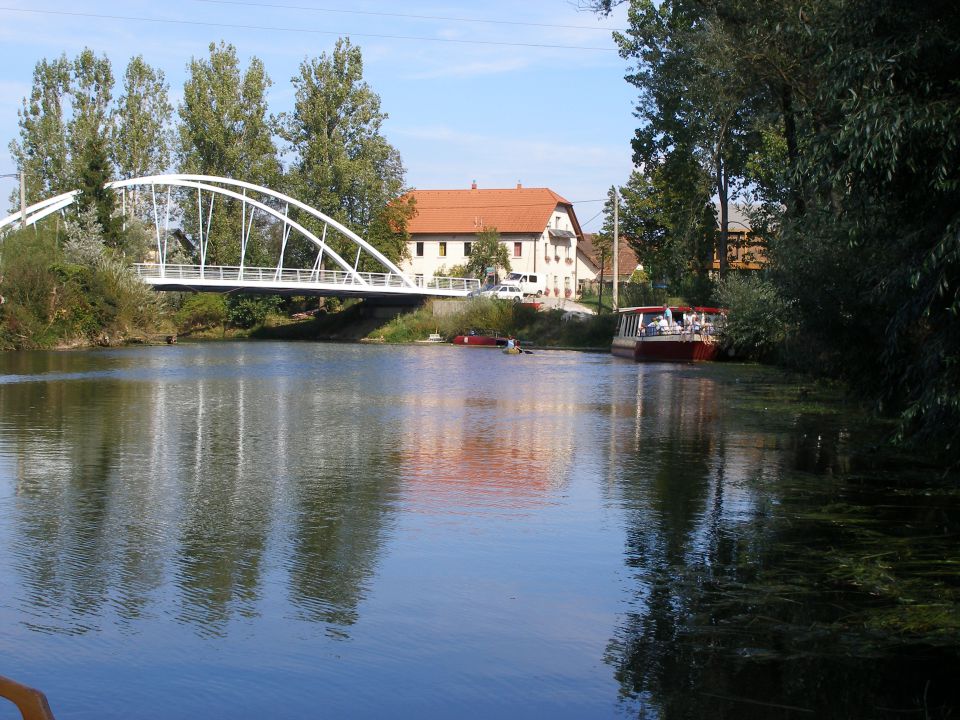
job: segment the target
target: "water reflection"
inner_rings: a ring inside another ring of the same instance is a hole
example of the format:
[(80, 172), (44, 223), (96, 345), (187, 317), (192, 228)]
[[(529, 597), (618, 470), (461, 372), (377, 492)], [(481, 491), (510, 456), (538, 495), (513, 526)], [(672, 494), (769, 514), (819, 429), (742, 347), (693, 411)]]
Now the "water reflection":
[(0, 502), (0, 662), (47, 674), (36, 682), (71, 708), (103, 709), (103, 717), (271, 716), (281, 704), (290, 716), (315, 714), (319, 696), (331, 715), (381, 717), (409, 707), (408, 717), (447, 717), (452, 701), (463, 717), (720, 717), (938, 717), (956, 702), (960, 594), (955, 545), (960, 532), (960, 502), (955, 488), (937, 488), (920, 467), (890, 465), (853, 450), (874, 445), (868, 426), (842, 412), (815, 412), (769, 371), (739, 366), (634, 365), (599, 355), (544, 353), (518, 358), (460, 348), (227, 343), (72, 354), (0, 354)]
[[(887, 579), (887, 599), (869, 576), (875, 546), (893, 555), (887, 534), (900, 522), (920, 519), (913, 508), (902, 517), (873, 517), (876, 501), (888, 491), (875, 477), (869, 479), (877, 496), (853, 504), (849, 485), (824, 478), (851, 468), (849, 430), (838, 420), (781, 410), (778, 416), (767, 415), (762, 431), (745, 432), (756, 420), (756, 406), (745, 412), (730, 396), (730, 387), (691, 377), (685, 369), (649, 367), (638, 374), (636, 423), (629, 438), (616, 498), (630, 511), (625, 558), (636, 577), (635, 603), (608, 646), (607, 661), (614, 668), (623, 696), (639, 703), (641, 717), (900, 717), (907, 716), (946, 717), (959, 700), (954, 680), (959, 665), (956, 647), (944, 648), (931, 639), (953, 623), (935, 615), (927, 628), (907, 626), (898, 607), (909, 584)], [(956, 498), (932, 526), (927, 507), (924, 528), (902, 549), (950, 556), (944, 538), (957, 533)], [(890, 636), (885, 621), (897, 616), (903, 635)], [(935, 602), (936, 590), (911, 588)], [(945, 580), (951, 576), (942, 565), (930, 567)], [(946, 534), (934, 539), (923, 536), (933, 527)], [(864, 562), (860, 575), (850, 566)], [(956, 598), (956, 575), (950, 581)]]
[[(25, 623), (33, 630), (66, 634), (83, 633), (113, 622), (123, 625), (155, 605), (158, 612), (167, 612), (170, 588), (176, 591), (177, 618), (205, 635), (225, 635), (231, 620), (255, 617), (260, 610), (271, 545), (279, 547), (290, 600), (304, 619), (343, 626), (353, 624), (366, 579), (374, 569), (398, 473), (391, 455), (363, 425), (363, 398), (355, 386), (340, 386), (336, 374), (313, 367), (309, 357), (293, 358), (292, 372), (259, 372), (272, 363), (259, 352), (247, 363), (241, 350), (228, 366), (217, 350), (187, 346), (175, 356), (148, 356), (147, 364), (167, 382), (44, 381), (44, 372), (66, 370), (55, 353), (11, 356), (16, 372), (28, 382), (0, 384), (1, 453), (16, 460), (14, 559), (24, 590)], [(317, 388), (296, 375), (295, 369), (311, 368), (326, 384)], [(105, 353), (101, 359), (127, 373), (121, 360)]]

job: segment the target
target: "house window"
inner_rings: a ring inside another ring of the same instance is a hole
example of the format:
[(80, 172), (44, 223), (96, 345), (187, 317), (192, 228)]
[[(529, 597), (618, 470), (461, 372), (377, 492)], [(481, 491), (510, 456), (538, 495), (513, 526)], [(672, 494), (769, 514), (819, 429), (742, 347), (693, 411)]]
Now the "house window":
[(438, 253), (439, 257), (446, 257), (447, 253), (447, 244), (444, 240), (438, 243), (439, 247), (439, 251)]
[(471, 254), (472, 246), (472, 242), (464, 242), (463, 253), (465, 257), (469, 257)]
[(522, 243), (518, 241), (519, 242), (514, 242), (513, 253), (513, 257), (522, 257)]
[(424, 274), (420, 273), (415, 274), (415, 285), (418, 287), (423, 287)]
[(424, 257), (424, 242), (419, 241), (415, 243), (415, 257)]

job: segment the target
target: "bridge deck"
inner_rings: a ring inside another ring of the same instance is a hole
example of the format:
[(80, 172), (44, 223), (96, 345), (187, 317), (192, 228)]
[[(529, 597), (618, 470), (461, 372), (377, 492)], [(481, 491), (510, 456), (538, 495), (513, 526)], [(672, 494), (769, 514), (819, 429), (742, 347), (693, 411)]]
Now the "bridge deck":
[(245, 291), (262, 293), (370, 297), (464, 297), (480, 287), (479, 280), (466, 278), (430, 278), (411, 287), (398, 275), (391, 273), (358, 273), (361, 283), (352, 274), (338, 270), (308, 270), (304, 269), (222, 266), (135, 264), (134, 269), (143, 280), (158, 290), (175, 291)]

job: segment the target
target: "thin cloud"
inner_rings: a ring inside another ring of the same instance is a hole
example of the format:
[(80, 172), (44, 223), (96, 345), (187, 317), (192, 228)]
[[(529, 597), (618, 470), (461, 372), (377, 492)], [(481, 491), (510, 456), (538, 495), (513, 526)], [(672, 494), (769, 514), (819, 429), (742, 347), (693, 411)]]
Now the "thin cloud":
[(515, 57), (488, 61), (479, 61), (464, 63), (454, 63), (415, 73), (406, 76), (407, 79), (416, 80), (447, 78), (465, 78), (504, 74), (524, 69), (531, 65), (529, 59)]

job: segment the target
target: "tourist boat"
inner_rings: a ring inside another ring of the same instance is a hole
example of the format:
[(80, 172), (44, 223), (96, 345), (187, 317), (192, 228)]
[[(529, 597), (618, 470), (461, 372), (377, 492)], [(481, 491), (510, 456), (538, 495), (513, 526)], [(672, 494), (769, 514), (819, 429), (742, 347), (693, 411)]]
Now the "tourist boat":
[(620, 309), (617, 333), (612, 340), (611, 354), (640, 361), (696, 362), (714, 360), (719, 350), (716, 333), (725, 316), (726, 311), (720, 308), (679, 306), (649, 306), (624, 308)]
[(453, 344), (458, 345), (464, 345), (482, 347), (506, 347), (508, 339), (497, 335), (493, 336), (485, 335), (458, 335), (453, 340)]

